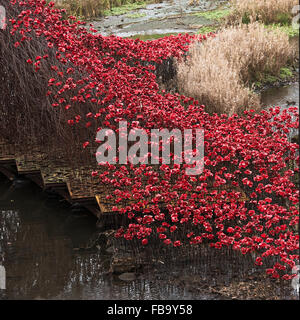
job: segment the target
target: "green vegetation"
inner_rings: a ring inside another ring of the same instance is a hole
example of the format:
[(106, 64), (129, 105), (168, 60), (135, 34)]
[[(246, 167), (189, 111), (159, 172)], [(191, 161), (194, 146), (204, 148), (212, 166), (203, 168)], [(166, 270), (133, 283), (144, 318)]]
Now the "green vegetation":
[(257, 88), (261, 88), (262, 87), (262, 83), (260, 81), (256, 81), (254, 84), (255, 87)]
[(265, 79), (264, 79), (265, 81), (263, 82), (269, 83), (273, 83), (277, 81), (278, 79), (278, 77), (268, 74), (266, 76), (265, 74)]
[(291, 22), (291, 14), (284, 12), (280, 13), (279, 12), (275, 18), (275, 20), (278, 24), (285, 25), (289, 25)]
[(161, 38), (166, 37), (173, 35), (177, 35), (179, 33), (169, 33), (165, 34), (152, 34), (148, 35), (150, 34), (142, 35), (135, 35), (128, 38), (135, 39), (139, 39), (145, 41), (149, 40), (153, 40)]
[(204, 12), (198, 12), (193, 15), (195, 15), (199, 17), (203, 17), (209, 20), (213, 20), (218, 21), (224, 18), (230, 14), (231, 10), (229, 9), (215, 9), (217, 10), (213, 10)]
[[(277, 31), (277, 30), (283, 32), (289, 36), (290, 37), (300, 36), (299, 35), (299, 29), (297, 28), (293, 28), (293, 27), (290, 22), (291, 22), (290, 16), (286, 13), (281, 13), (276, 16), (276, 23), (273, 23), (269, 24), (265, 22), (264, 23), (265, 27), (272, 30)], [(244, 14), (242, 18), (242, 23), (246, 24), (250, 23), (250, 16), (248, 13), (244, 13)], [(259, 21), (258, 17), (256, 20)]]
[(249, 24), (251, 20), (249, 13), (248, 14), (247, 12), (243, 14), (242, 21), (243, 24)]
[(251, 22), (258, 21), (265, 24), (271, 24), (290, 25), (292, 21), (293, 16), (292, 9), (298, 4), (298, 0), (250, 0), (252, 1), (244, 0), (230, 0), (229, 2), (232, 8), (232, 11), (228, 19), (230, 22), (234, 23), (242, 19), (243, 23), (247, 24), (251, 21)]
[(271, 30), (277, 31), (277, 30), (285, 33), (290, 37), (294, 37), (299, 36), (299, 30), (298, 28), (294, 28), (292, 27), (294, 26), (290, 25), (272, 24), (270, 25), (266, 25), (266, 28), (273, 29)]
[(200, 28), (197, 32), (199, 34), (207, 34), (212, 32), (216, 32), (218, 28), (218, 26), (204, 26)]
[(104, 11), (104, 15), (108, 16), (113, 15), (120, 15), (125, 14), (134, 10), (141, 9), (146, 7), (146, 1), (139, 1), (132, 3), (128, 3), (119, 7), (114, 7), (110, 10), (108, 9)]
[(259, 80), (254, 82), (255, 87), (260, 88), (265, 84), (273, 84), (278, 81), (283, 80), (285, 80), (292, 77), (293, 76), (293, 72), (291, 67), (282, 67), (278, 75), (266, 74), (268, 73), (261, 74), (257, 73), (255, 77), (257, 79), (261, 79)]
[[(285, 13), (279, 13), (274, 19), (274, 23), (275, 25), (284, 26), (289, 26), (291, 22), (291, 18), (289, 14)], [(247, 24), (251, 22), (251, 16), (249, 12), (244, 12), (244, 13), (242, 17), (242, 23)], [(258, 14), (255, 18), (254, 16), (254, 21), (260, 21), (260, 18)], [(268, 22), (264, 21), (265, 24), (268, 24), (266, 23)]]
[(280, 70), (280, 78), (284, 79), (287, 78), (292, 77), (293, 75), (293, 74), (292, 70), (288, 67), (282, 67)]
[(146, 16), (146, 13), (134, 13), (136, 14), (132, 13), (134, 14), (129, 14), (125, 15), (129, 18), (133, 18), (132, 19), (143, 17)]

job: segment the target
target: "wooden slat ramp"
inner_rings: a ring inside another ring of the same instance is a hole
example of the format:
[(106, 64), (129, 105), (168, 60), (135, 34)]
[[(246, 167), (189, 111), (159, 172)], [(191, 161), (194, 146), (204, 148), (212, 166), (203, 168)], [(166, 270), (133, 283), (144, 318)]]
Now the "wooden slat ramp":
[[(99, 219), (103, 215), (111, 212), (110, 210), (101, 206), (104, 210), (99, 207), (95, 194), (92, 189), (91, 186), (90, 168), (81, 168), (81, 170), (75, 170), (67, 166), (55, 166), (51, 161), (47, 159), (46, 155), (38, 150), (31, 150), (25, 155), (19, 155), (15, 154), (12, 147), (4, 139), (0, 137), (0, 171), (12, 181), (17, 176), (23, 176), (30, 179), (44, 190), (50, 189), (64, 198), (71, 204), (79, 203), (83, 207), (84, 207), (92, 213)], [(104, 188), (99, 188), (99, 193), (103, 192)]]
[[(113, 207), (120, 208), (135, 202), (137, 200), (130, 199), (117, 205), (112, 198), (107, 197), (114, 192), (112, 186), (102, 185), (96, 179), (91, 176), (92, 168), (86, 167), (78, 168), (74, 169), (69, 167), (65, 164), (57, 163), (48, 159), (47, 155), (39, 150), (29, 150), (27, 154), (14, 154), (14, 148), (6, 141), (0, 137), (0, 171), (12, 181), (17, 175), (21, 175), (30, 179), (44, 190), (50, 189), (60, 195), (71, 204), (79, 203), (83, 207), (84, 207), (92, 213), (99, 219), (110, 216), (114, 213)], [(240, 188), (238, 191), (242, 193), (242, 197), (239, 201), (245, 201), (249, 199)], [(227, 189), (226, 185), (223, 189)]]

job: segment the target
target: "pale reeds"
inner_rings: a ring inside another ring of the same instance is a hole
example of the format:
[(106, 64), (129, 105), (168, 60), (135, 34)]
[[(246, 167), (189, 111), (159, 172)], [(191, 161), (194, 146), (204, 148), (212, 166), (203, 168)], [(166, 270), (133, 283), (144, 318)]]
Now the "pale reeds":
[(104, 10), (108, 8), (110, 3), (109, 0), (54, 0), (56, 7), (63, 9), (66, 9), (67, 13), (73, 15), (80, 17), (89, 18), (100, 16), (101, 16)]
[(250, 0), (230, 0), (231, 5), (233, 9), (231, 15), (227, 18), (231, 24), (236, 21), (247, 23), (251, 21), (258, 21), (262, 22), (266, 24), (276, 23), (285, 24), (290, 24), (292, 19), (293, 15), (292, 11), (293, 7), (299, 5), (298, 0)]
[(201, 43), (197, 42), (191, 45), (188, 57), (184, 60), (179, 61), (177, 65), (178, 71), (177, 77), (178, 83), (178, 87), (180, 92), (198, 99), (200, 103), (206, 105), (206, 112), (228, 113), (226, 114), (240, 113), (244, 110), (250, 108), (256, 109), (260, 107), (260, 100), (258, 96), (249, 90), (252, 81), (259, 80), (266, 74), (278, 75), (280, 72), (281, 67), (285, 66), (294, 59), (294, 50), (290, 43), (287, 35), (281, 32), (276, 32), (268, 30), (262, 25), (257, 23), (247, 25), (243, 25), (236, 27), (232, 26), (219, 32), (215, 38), (209, 38)]
[(54, 0), (56, 7), (66, 9), (68, 13), (79, 17), (83, 17), (87, 19), (98, 17), (104, 14), (104, 11), (113, 7), (117, 7), (125, 4), (129, 2), (136, 2), (133, 0), (132, 1), (126, 0)]

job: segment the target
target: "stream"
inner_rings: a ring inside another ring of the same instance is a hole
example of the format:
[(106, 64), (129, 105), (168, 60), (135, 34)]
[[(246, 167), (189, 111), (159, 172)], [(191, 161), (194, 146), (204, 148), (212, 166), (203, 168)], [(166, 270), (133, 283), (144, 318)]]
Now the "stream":
[[(82, 213), (77, 214), (71, 211), (65, 203), (55, 199), (51, 199), (36, 186), (25, 180), (19, 179), (12, 183), (0, 176), (0, 263), (6, 268), (6, 290), (0, 290), (0, 298), (5, 299), (99, 299), (103, 300), (124, 299), (159, 299), (210, 299), (209, 295), (194, 295), (183, 288), (168, 283), (167, 279), (161, 280), (154, 279), (147, 273), (140, 275), (138, 279), (131, 281), (122, 281), (116, 276), (106, 276), (105, 273), (110, 265), (111, 254), (101, 252), (84, 253), (78, 253), (74, 250), (84, 244), (96, 231), (96, 221), (91, 215)], [(176, 268), (172, 271), (174, 275), (178, 272)], [(165, 270), (160, 270), (165, 274)]]
[(297, 82), (282, 87), (276, 88), (270, 88), (263, 92), (262, 95), (261, 99), (262, 103), (265, 107), (270, 106), (281, 106), (282, 108), (286, 108), (290, 106), (298, 106), (299, 108), (299, 83)]
[(241, 294), (245, 294), (247, 298), (270, 299), (298, 299), (290, 284), (284, 283), (284, 285), (266, 278), (264, 270), (254, 267), (254, 259), (250, 256), (246, 257), (239, 254), (213, 249), (203, 249), (196, 260), (176, 261), (168, 263), (161, 261), (152, 268), (142, 270), (133, 277), (126, 277), (121, 280), (119, 275), (107, 274), (113, 254), (97, 250), (90, 252), (81, 252), (74, 250), (82, 246), (97, 232), (95, 218), (86, 212), (73, 212), (65, 202), (41, 191), (37, 186), (26, 180), (20, 178), (12, 182), (0, 175), (0, 263), (6, 268), (6, 290), (0, 290), (0, 299), (23, 299), (37, 300), (64, 299), (115, 300), (212, 300), (241, 298)]

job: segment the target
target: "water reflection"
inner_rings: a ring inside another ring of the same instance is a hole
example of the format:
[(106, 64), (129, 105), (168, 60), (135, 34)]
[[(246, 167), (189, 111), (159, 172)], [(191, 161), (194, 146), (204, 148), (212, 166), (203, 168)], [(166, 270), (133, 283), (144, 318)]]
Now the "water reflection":
[[(191, 253), (185, 257), (183, 252), (174, 254), (168, 260), (164, 260), (164, 250), (157, 247), (162, 253), (159, 263), (138, 275), (136, 280), (128, 282), (120, 280), (117, 276), (111, 276), (107, 274), (112, 256), (100, 251), (74, 251), (74, 249), (83, 245), (94, 235), (96, 231), (94, 218), (88, 215), (84, 216), (80, 215), (74, 216), (64, 202), (57, 199), (49, 200), (35, 185), (27, 185), (17, 188), (13, 187), (9, 182), (0, 178), (0, 255), (7, 272), (7, 290), (1, 294), (3, 299), (92, 299), (111, 300), (116, 299), (149, 300), (156, 299), (160, 300), (207, 299), (224, 299), (226, 295), (220, 296), (204, 289), (210, 287), (229, 288), (247, 278), (257, 280), (256, 288), (269, 288), (265, 296), (268, 300), (274, 296), (286, 299), (294, 298), (291, 294), (290, 286), (282, 288), (269, 280), (260, 280), (259, 276), (265, 271), (253, 268), (253, 257), (249, 256), (245, 257), (229, 250), (216, 251), (203, 247), (195, 256)], [(157, 252), (149, 255), (158, 258)]]
[(0, 196), (2, 196), (0, 204), (0, 221), (1, 231), (0, 244), (2, 259), (1, 263), (5, 266), (7, 273), (7, 289), (4, 294), (4, 299), (140, 299), (163, 299), (194, 298), (190, 295), (185, 294), (183, 289), (177, 289), (173, 285), (161, 288), (159, 282), (152, 282), (146, 279), (141, 279), (128, 283), (120, 280), (116, 277), (105, 276), (110, 264), (111, 256), (98, 252), (78, 253), (72, 249), (82, 246), (95, 232), (95, 219), (87, 215), (83, 218), (79, 216), (72, 216), (69, 209), (61, 204), (56, 200), (50, 201), (33, 185), (22, 188), (11, 188), (7, 181), (0, 180)]
[(278, 88), (271, 88), (267, 90), (262, 93), (262, 104), (267, 107), (268, 106), (280, 106), (284, 108), (290, 106), (298, 106), (299, 108), (299, 83), (297, 82), (290, 85)]

